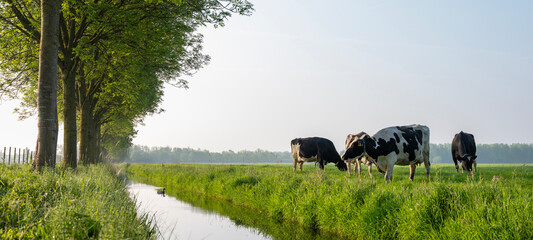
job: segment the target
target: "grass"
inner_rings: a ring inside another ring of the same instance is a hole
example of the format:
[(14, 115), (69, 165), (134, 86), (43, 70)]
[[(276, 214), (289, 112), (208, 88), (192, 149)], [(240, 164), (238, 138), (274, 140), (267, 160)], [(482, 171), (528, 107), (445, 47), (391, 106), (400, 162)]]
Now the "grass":
[(29, 165), (6, 165), (0, 164), (0, 239), (143, 239), (155, 239), (155, 231), (150, 228), (150, 220), (146, 215), (138, 218), (134, 202), (130, 200), (124, 181), (119, 179), (113, 169), (108, 165), (81, 167), (73, 171), (45, 170), (41, 173), (32, 172)]
[(358, 239), (533, 239), (533, 192), (531, 187), (533, 182), (533, 165), (478, 165), (478, 173), (473, 177), (469, 174), (456, 173), (453, 165), (432, 165), (430, 181), (426, 180), (424, 168), (419, 168), (413, 183), (408, 181), (409, 167), (395, 167), (394, 182), (386, 185), (383, 176), (375, 171), (373, 180), (365, 173), (360, 180), (330, 166), (323, 172), (309, 164), (304, 166), (304, 171), (294, 173), (290, 165), (203, 165), (181, 164), (132, 164), (127, 166), (128, 174), (149, 183), (165, 187), (174, 191), (187, 191), (214, 198), (221, 199), (255, 210), (280, 221), (296, 221), (306, 229), (322, 231), (334, 233), (340, 237)]

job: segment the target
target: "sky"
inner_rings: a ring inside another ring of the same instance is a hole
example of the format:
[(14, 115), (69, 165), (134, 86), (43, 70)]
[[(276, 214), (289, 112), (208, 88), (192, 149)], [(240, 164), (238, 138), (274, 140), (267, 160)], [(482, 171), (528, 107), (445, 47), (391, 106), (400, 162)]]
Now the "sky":
[[(262, 0), (252, 2), (256, 11), (249, 17), (236, 15), (230, 18), (222, 28), (205, 27), (199, 30), (204, 36), (204, 53), (211, 55), (211, 63), (189, 78), (189, 90), (166, 86), (162, 107), (166, 112), (145, 118), (144, 125), (138, 126), (138, 133), (132, 143), (148, 146), (188, 147), (220, 152), (263, 149), (273, 151), (290, 151), (290, 141), (295, 138), (317, 136), (331, 139), (340, 152), (347, 134), (365, 131), (371, 135), (383, 128), (417, 123), (427, 125), (431, 130), (430, 143), (449, 143), (460, 130), (474, 134), (477, 143), (533, 143), (533, 112), (530, 106), (533, 102), (533, 28), (533, 1), (368, 1)], [(1, 139), (0, 146), (34, 147), (37, 129), (36, 117), (20, 122), (12, 113), (17, 101), (3, 101), (0, 106), (1, 122), (0, 127)]]

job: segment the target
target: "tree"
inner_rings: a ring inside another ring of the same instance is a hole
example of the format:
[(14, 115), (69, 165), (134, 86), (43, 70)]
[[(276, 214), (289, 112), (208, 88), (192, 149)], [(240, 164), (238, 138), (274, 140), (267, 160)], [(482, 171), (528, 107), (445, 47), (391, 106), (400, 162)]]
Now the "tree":
[[(194, 33), (198, 27), (208, 24), (223, 26), (226, 19), (233, 13), (249, 15), (253, 9), (249, 2), (240, 0), (219, 1), (215, 0), (199, 1), (156, 1), (134, 0), (116, 1), (112, 0), (88, 1), (65, 0), (62, 6), (59, 35), (59, 57), (61, 104), (64, 128), (64, 166), (76, 168), (76, 152), (77, 134), (76, 115), (79, 110), (81, 122), (80, 141), (80, 155), (82, 160), (91, 158), (89, 150), (100, 134), (97, 129), (101, 129), (101, 125), (106, 123), (106, 119), (117, 119), (112, 115), (118, 111), (107, 106), (101, 99), (109, 99), (105, 95), (108, 91), (108, 84), (125, 85), (118, 82), (150, 80), (155, 76), (159, 82), (149, 91), (142, 94), (150, 96), (148, 100), (142, 97), (129, 101), (127, 96), (120, 103), (130, 106), (127, 111), (122, 111), (130, 121), (139, 122), (143, 116), (157, 112), (158, 96), (163, 81), (181, 87), (187, 87), (187, 82), (179, 78), (184, 75), (190, 75), (207, 63), (209, 57), (201, 53), (202, 36)], [(6, 62), (11, 64), (1, 67), (3, 72), (12, 73), (13, 78), (2, 81), (1, 89), (22, 89), (25, 97), (24, 107), (34, 107), (32, 72), (36, 72), (32, 65), (22, 68), (13, 63), (20, 60), (21, 56), (31, 60), (31, 50), (36, 47), (28, 39), (36, 38), (35, 29), (41, 23), (33, 17), (38, 15), (34, 2), (19, 0), (4, 0), (0, 6), (0, 34), (9, 36), (7, 43), (19, 46), (19, 51), (1, 50), (2, 63)], [(147, 70), (148, 74), (135, 75), (124, 71), (126, 62), (132, 68)], [(137, 99), (151, 104), (138, 104)], [(32, 112), (24, 109), (20, 113), (27, 114)], [(116, 98), (116, 92), (111, 92), (112, 98)], [(23, 78), (16, 78), (22, 73)]]
[(61, 0), (41, 0), (41, 29), (39, 59), (38, 101), (38, 138), (36, 146), (36, 155), (34, 164), (39, 170), (42, 166), (46, 166), (54, 168), (56, 155), (58, 129), (57, 106), (57, 72), (58, 50), (58, 36), (59, 14), (61, 4)]
[[(79, 91), (79, 106), (81, 119), (80, 162), (90, 162), (96, 152), (94, 142), (101, 138), (101, 132), (95, 129), (101, 129), (104, 124), (109, 131), (111, 121), (119, 122), (125, 119), (139, 124), (146, 115), (161, 112), (157, 107), (161, 101), (163, 81), (179, 87), (187, 87), (187, 82), (179, 79), (180, 75), (191, 75), (209, 61), (209, 57), (201, 53), (202, 36), (194, 33), (198, 27), (208, 22), (222, 25), (228, 11), (233, 11), (238, 8), (222, 8), (231, 6), (232, 1), (228, 1), (228, 5), (212, 5), (207, 2), (199, 2), (193, 5), (187, 2), (181, 5), (172, 4), (163, 2), (158, 4), (147, 4), (142, 7), (128, 8), (126, 12), (117, 8), (108, 19), (123, 24), (115, 24), (112, 29), (115, 34), (109, 34), (107, 38), (92, 42), (84, 47), (83, 56), (92, 56), (82, 59), (84, 67), (83, 71), (92, 74), (79, 78), (84, 81), (78, 81)], [(135, 131), (131, 130), (130, 135), (123, 138), (120, 142), (131, 144), (131, 139)], [(236, 3), (251, 11), (251, 5), (245, 1)], [(103, 141), (108, 147), (116, 146), (109, 142)], [(107, 141), (117, 137), (105, 137)], [(105, 32), (107, 28), (101, 27), (100, 31)], [(94, 124), (94, 126), (87, 126), (83, 123)]]

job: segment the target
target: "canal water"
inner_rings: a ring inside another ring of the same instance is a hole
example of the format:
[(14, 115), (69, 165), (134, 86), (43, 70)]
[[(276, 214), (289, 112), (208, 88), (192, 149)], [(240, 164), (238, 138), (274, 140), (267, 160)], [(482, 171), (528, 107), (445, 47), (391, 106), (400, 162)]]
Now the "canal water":
[(298, 224), (293, 222), (277, 220), (255, 210), (237, 206), (227, 201), (219, 200), (181, 191), (166, 191), (167, 195), (163, 196), (157, 193), (158, 187), (127, 180), (130, 195), (136, 199), (137, 208), (140, 214), (146, 213), (154, 218), (156, 226), (159, 232), (158, 239), (223, 239), (235, 240), (244, 239), (249, 240), (262, 239), (345, 239), (338, 235), (305, 228)]
[(271, 237), (253, 228), (237, 224), (228, 217), (224, 216), (213, 211), (209, 211), (195, 206), (171, 196), (158, 194), (157, 187), (145, 184), (128, 181), (128, 189), (131, 196), (135, 198), (139, 213), (143, 214), (146, 213), (154, 217), (159, 233), (158, 239), (236, 239), (247, 239), (251, 240), (260, 239), (272, 239)]

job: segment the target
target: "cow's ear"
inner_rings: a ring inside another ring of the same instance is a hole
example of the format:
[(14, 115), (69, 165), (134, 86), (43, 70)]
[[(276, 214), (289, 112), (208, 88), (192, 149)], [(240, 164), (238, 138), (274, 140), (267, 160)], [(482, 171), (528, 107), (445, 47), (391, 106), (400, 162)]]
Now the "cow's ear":
[(363, 147), (363, 141), (357, 141), (358, 143), (358, 147)]

